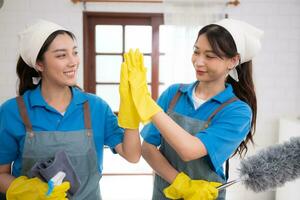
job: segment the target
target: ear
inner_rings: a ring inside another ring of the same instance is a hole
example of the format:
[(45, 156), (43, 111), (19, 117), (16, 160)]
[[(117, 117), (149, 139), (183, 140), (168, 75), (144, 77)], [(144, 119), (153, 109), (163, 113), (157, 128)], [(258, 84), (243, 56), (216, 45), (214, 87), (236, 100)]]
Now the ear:
[(42, 61), (37, 61), (36, 64), (36, 68), (37, 70), (42, 72), (44, 69), (44, 65)]
[(238, 55), (235, 56), (230, 59), (231, 65), (229, 68), (230, 70), (234, 68), (238, 65), (240, 60), (240, 56)]

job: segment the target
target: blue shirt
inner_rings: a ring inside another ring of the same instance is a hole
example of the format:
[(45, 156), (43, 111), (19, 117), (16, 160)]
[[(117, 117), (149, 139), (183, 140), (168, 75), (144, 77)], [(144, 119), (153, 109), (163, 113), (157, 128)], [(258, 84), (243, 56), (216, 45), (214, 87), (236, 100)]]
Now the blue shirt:
[[(244, 139), (249, 132), (251, 127), (252, 111), (248, 104), (240, 100), (238, 100), (226, 106), (214, 116), (208, 128), (199, 132), (195, 136), (200, 139), (206, 148), (213, 168), (220, 176), (224, 177), (223, 169), (222, 165), (233, 153)], [(173, 111), (186, 116), (207, 122), (208, 117), (223, 103), (235, 96), (232, 86), (230, 84), (226, 84), (225, 90), (208, 100), (197, 109), (195, 110), (193, 103), (192, 96), (193, 88), (200, 82), (195, 82), (184, 86), (180, 89), (182, 94), (173, 109)], [(154, 124), (150, 123), (143, 128), (141, 134), (145, 141), (156, 146), (160, 146), (161, 142), (161, 134), (155, 126)], [(158, 100), (158, 103), (165, 112), (166, 112), (172, 99), (175, 95), (180, 85), (181, 84), (174, 84), (164, 91)]]
[[(81, 130), (85, 129), (84, 123), (83, 102), (88, 101), (89, 103), (92, 127), (97, 154), (99, 172), (102, 173), (103, 149), (104, 145), (106, 145), (113, 149), (115, 146), (123, 141), (124, 130), (118, 126), (117, 118), (116, 117), (107, 103), (96, 95), (85, 93), (74, 87), (72, 89), (72, 99), (64, 114), (63, 115), (47, 104), (41, 94), (40, 85), (36, 89), (26, 91), (23, 96), (29, 117), (32, 124), (33, 131), (64, 131)], [(25, 137), (25, 128), (18, 109), (16, 98), (13, 98), (2, 104), (0, 108), (0, 164), (8, 164), (14, 161), (13, 170), (13, 176), (20, 176), (22, 159), (22, 155)]]

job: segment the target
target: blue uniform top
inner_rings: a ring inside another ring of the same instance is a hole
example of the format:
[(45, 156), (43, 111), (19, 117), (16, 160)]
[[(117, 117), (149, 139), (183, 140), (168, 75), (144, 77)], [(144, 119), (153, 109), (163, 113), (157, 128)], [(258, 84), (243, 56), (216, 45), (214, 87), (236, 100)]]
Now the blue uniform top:
[[(208, 128), (199, 132), (195, 136), (200, 139), (206, 148), (214, 171), (222, 177), (224, 177), (222, 164), (229, 158), (249, 132), (251, 126), (252, 112), (248, 104), (240, 100), (238, 100), (226, 106), (214, 116)], [(186, 116), (200, 120), (206, 121), (213, 111), (217, 109), (221, 104), (235, 96), (232, 86), (230, 84), (226, 84), (226, 89), (215, 96), (208, 100), (197, 109), (195, 110), (193, 103), (192, 96), (193, 88), (200, 82), (195, 82), (184, 86), (180, 89), (182, 94), (173, 109), (173, 111)], [(141, 134), (145, 141), (156, 146), (161, 145), (161, 134), (156, 128), (154, 124), (150, 123), (143, 128)], [(175, 95), (178, 89), (180, 84), (174, 84), (164, 91), (162, 95), (158, 98), (158, 103), (165, 112), (166, 112), (172, 99)]]
[[(72, 99), (64, 114), (63, 115), (47, 104), (41, 94), (40, 85), (36, 89), (26, 91), (23, 96), (29, 117), (32, 124), (33, 131), (63, 131), (82, 130), (85, 128), (84, 121), (83, 103), (89, 100), (91, 121), (93, 131), (96, 150), (97, 151), (98, 167), (100, 173), (102, 172), (103, 150), (103, 146), (106, 145), (113, 149), (115, 146), (123, 141), (124, 130), (118, 126), (117, 118), (116, 117), (106, 102), (96, 95), (85, 93), (75, 87), (72, 88)], [(16, 98), (13, 98), (2, 104), (0, 108), (0, 164), (8, 164), (14, 161), (12, 174), (15, 176), (19, 176), (21, 171), (22, 155), (25, 137), (25, 128), (17, 106)]]

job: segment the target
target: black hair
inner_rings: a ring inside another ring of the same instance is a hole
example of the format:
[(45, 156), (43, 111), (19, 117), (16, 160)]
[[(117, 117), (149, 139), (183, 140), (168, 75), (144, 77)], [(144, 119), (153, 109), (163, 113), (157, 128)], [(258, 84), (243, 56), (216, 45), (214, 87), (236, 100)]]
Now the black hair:
[[(18, 88), (18, 92), (17, 90), (18, 95), (23, 95), (26, 91), (31, 89), (35, 89), (38, 85), (33, 84), (33, 82), (32, 78), (35, 77), (40, 77), (40, 73), (38, 72), (33, 68), (26, 64), (26, 62), (22, 59), (21, 55), (18, 60), (16, 70), (19, 79)], [(43, 61), (44, 59), (44, 54), (48, 49), (53, 40), (59, 35), (66, 34), (70, 36), (73, 40), (76, 40), (74, 34), (68, 31), (64, 30), (59, 30), (54, 32), (45, 40), (45, 41), (40, 50), (37, 57), (37, 61)]]
[[(246, 154), (248, 149), (247, 145), (249, 141), (253, 144), (253, 136), (255, 132), (256, 125), (257, 109), (257, 102), (255, 90), (252, 75), (252, 61), (248, 61), (237, 66), (236, 69), (238, 73), (239, 78), (239, 82), (237, 82), (229, 76), (227, 77), (226, 82), (231, 84), (233, 88), (235, 95), (241, 100), (247, 103), (251, 107), (252, 113), (251, 129), (250, 130), (246, 137), (241, 143), (238, 148), (233, 155), (238, 153), (241, 157)], [(223, 57), (232, 58), (238, 54), (236, 45), (232, 36), (226, 29), (221, 26), (213, 24), (211, 24), (202, 28), (199, 32), (197, 38), (198, 39), (200, 35), (205, 34), (213, 50), (219, 57)]]

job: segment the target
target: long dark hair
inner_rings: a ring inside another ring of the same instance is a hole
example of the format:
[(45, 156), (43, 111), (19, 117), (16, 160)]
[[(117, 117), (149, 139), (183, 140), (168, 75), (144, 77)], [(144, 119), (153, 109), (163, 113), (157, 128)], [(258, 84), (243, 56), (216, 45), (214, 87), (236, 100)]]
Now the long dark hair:
[[(245, 139), (243, 140), (237, 149), (234, 153), (233, 156), (238, 153), (242, 158), (246, 154), (248, 149), (247, 145), (250, 141), (253, 145), (253, 136), (255, 132), (256, 125), (257, 107), (257, 102), (252, 75), (252, 61), (249, 61), (242, 64), (239, 64), (236, 68), (238, 72), (239, 82), (237, 82), (229, 76), (227, 77), (226, 82), (231, 84), (233, 88), (235, 95), (241, 100), (245, 102), (250, 106), (252, 111), (252, 115), (251, 128)], [(202, 28), (199, 32), (197, 39), (201, 34), (206, 34), (208, 40), (214, 52), (220, 57), (224, 57), (224, 54), (228, 58), (232, 58), (237, 55), (238, 55), (237, 48), (235, 44), (234, 40), (230, 33), (224, 28), (217, 25), (212, 24)]]
[[(20, 55), (18, 60), (16, 70), (19, 80), (17, 95), (23, 95), (26, 91), (31, 89), (35, 89), (38, 85), (33, 84), (32, 78), (35, 77), (39, 77), (41, 76), (39, 72), (38, 72), (33, 68), (27, 65)], [(60, 30), (53, 32), (45, 41), (39, 52), (37, 57), (37, 61), (43, 61), (44, 59), (44, 54), (48, 49), (53, 40), (58, 36), (56, 35), (66, 34), (70, 36), (73, 40), (76, 40), (74, 34), (68, 31), (63, 30)]]

